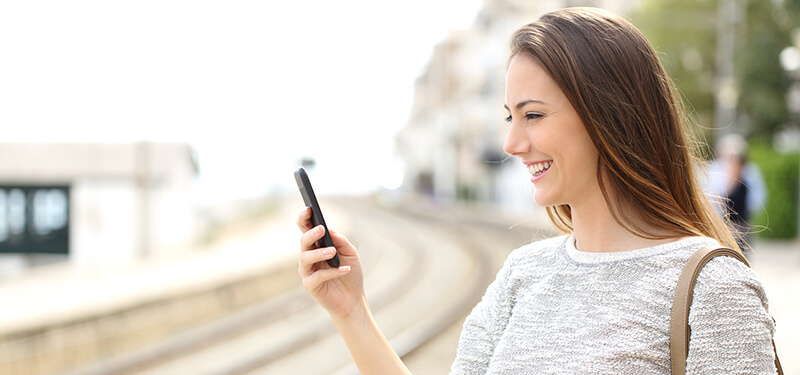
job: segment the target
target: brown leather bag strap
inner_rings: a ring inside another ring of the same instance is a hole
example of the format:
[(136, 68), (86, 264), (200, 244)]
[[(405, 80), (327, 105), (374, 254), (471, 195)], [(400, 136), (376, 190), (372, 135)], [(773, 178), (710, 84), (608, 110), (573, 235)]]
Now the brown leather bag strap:
[[(671, 314), (670, 331), (670, 350), (672, 375), (685, 375), (690, 335), (690, 328), (688, 322), (689, 312), (693, 296), (693, 289), (698, 275), (707, 262), (717, 256), (730, 256), (739, 260), (749, 267), (749, 263), (740, 252), (724, 247), (717, 248), (705, 247), (695, 252), (688, 260), (679, 278), (674, 295)], [(778, 357), (775, 351), (775, 364), (779, 374), (783, 374)], [(773, 349), (775, 349), (773, 341)]]

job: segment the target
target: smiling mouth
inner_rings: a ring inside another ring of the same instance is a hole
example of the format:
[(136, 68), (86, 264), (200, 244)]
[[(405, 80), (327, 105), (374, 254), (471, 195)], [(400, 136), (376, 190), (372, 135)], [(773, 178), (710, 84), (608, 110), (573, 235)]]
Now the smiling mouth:
[(535, 177), (541, 175), (547, 171), (552, 166), (553, 162), (554, 161), (547, 161), (545, 162), (535, 163), (528, 165), (528, 169), (531, 174)]

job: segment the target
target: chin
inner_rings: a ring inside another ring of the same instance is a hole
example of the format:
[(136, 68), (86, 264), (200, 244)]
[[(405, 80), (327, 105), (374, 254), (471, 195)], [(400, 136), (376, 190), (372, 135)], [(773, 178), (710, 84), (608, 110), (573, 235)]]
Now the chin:
[(534, 192), (533, 201), (534, 199), (535, 204), (541, 207), (547, 207), (559, 205), (560, 203), (544, 194), (540, 194), (536, 192)]
[(537, 206), (544, 207), (551, 207), (563, 205), (568, 205), (567, 200), (559, 194), (559, 192), (552, 189), (538, 188), (540, 189), (534, 188), (533, 197), (534, 202)]

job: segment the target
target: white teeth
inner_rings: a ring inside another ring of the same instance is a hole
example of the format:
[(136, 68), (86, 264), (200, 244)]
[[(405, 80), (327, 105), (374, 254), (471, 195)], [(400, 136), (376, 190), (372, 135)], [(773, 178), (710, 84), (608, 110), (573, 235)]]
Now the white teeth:
[(528, 165), (528, 169), (530, 173), (534, 175), (538, 175), (542, 173), (551, 167), (553, 162), (550, 161), (546, 162), (536, 163)]

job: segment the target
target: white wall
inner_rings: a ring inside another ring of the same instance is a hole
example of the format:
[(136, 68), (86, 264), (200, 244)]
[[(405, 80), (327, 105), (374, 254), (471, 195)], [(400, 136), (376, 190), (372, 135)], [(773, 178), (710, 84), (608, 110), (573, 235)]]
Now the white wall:
[(81, 267), (127, 262), (136, 258), (138, 245), (141, 239), (136, 237), (139, 231), (136, 188), (132, 181), (88, 179), (73, 184), (71, 192), (72, 200), (70, 253), (70, 261)]

